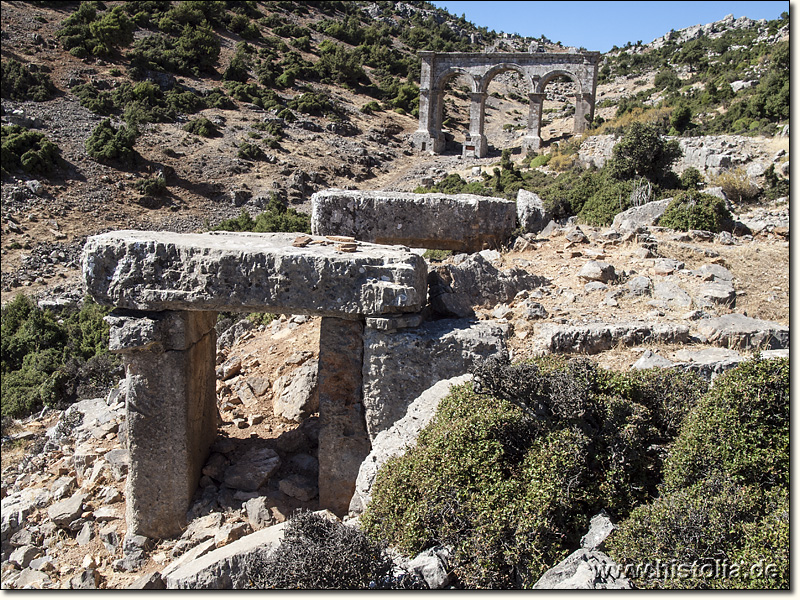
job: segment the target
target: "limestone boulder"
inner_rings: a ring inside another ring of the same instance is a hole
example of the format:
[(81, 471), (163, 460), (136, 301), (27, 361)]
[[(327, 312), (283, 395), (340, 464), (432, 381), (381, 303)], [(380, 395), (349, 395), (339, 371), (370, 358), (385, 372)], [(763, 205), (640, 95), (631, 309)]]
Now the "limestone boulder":
[(636, 322), (604, 323), (576, 326), (568, 326), (553, 324), (544, 324), (533, 341), (533, 349), (537, 354), (564, 353), (596, 354), (613, 348), (621, 344), (627, 346), (637, 345), (645, 343), (687, 343), (689, 339), (689, 328), (684, 325), (661, 323)]
[(733, 313), (708, 319), (703, 319), (697, 323), (697, 330), (708, 339), (710, 343), (724, 348), (749, 350), (762, 349), (780, 349), (789, 347), (789, 327), (773, 322), (753, 318), (740, 314)]
[(641, 206), (628, 209), (616, 215), (612, 223), (612, 228), (620, 232), (629, 231), (635, 231), (642, 227), (647, 227), (655, 225), (664, 213), (671, 199), (665, 199), (656, 201), (649, 202)]
[(606, 283), (615, 280), (617, 276), (613, 265), (602, 261), (593, 260), (586, 263), (581, 269), (578, 274), (578, 278), (591, 282), (599, 282)]
[(314, 361), (307, 361), (302, 366), (290, 373), (279, 377), (273, 385), (273, 409), (274, 415), (285, 420), (297, 423), (301, 422), (319, 410), (318, 375), (318, 363)]
[(632, 583), (625, 576), (621, 567), (607, 555), (597, 550), (589, 550), (581, 548), (571, 554), (559, 564), (546, 571), (534, 585), (532, 589), (538, 590), (549, 589), (575, 590), (604, 589), (633, 589)]
[(225, 471), (224, 480), (225, 485), (231, 488), (246, 491), (255, 491), (267, 482), (280, 466), (280, 458), (276, 452), (269, 448), (253, 449), (243, 455), (240, 459), (232, 463)]
[(551, 221), (552, 217), (545, 208), (543, 200), (536, 194), (527, 190), (519, 189), (516, 200), (517, 214), (517, 225), (526, 232), (535, 233), (539, 232)]

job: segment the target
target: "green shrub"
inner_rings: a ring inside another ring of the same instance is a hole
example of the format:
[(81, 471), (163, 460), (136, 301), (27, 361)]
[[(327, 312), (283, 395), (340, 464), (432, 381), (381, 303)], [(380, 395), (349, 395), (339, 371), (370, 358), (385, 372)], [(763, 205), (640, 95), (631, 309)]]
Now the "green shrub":
[(62, 24), (62, 28), (57, 31), (55, 35), (61, 40), (63, 48), (78, 58), (84, 58), (90, 55), (101, 56), (109, 56), (116, 47), (123, 47), (129, 45), (133, 40), (133, 33), (136, 27), (135, 23), (128, 18), (122, 6), (118, 6), (105, 13), (97, 13), (106, 8), (99, 2), (81, 2), (77, 10), (70, 15)]
[(10, 100), (44, 102), (55, 96), (57, 90), (48, 74), (44, 71), (45, 67), (23, 64), (13, 58), (1, 63), (2, 75), (1, 96)]
[(403, 456), (391, 460), (378, 472), (371, 501), (361, 521), (371, 538), (385, 540), (410, 554), (444, 543), (454, 548), (454, 571), (465, 587), (512, 587), (532, 585), (542, 573), (578, 546), (589, 516), (604, 508), (625, 517), (634, 507), (655, 497), (661, 472), (663, 446), (671, 441), (688, 407), (692, 407), (707, 386), (695, 376), (682, 373), (607, 373), (585, 361), (551, 357), (517, 366), (494, 360), (475, 367), (475, 392), (469, 384), (454, 388), (439, 406), (432, 422), (421, 432), (416, 445)]
[(593, 226), (607, 226), (611, 224), (616, 214), (630, 208), (630, 197), (633, 187), (633, 181), (616, 181), (609, 178), (604, 181), (592, 195), (584, 203), (578, 215), (581, 220)]
[(680, 184), (683, 189), (690, 190), (697, 190), (703, 183), (705, 179), (698, 169), (694, 167), (689, 167), (680, 175)]
[(292, 109), (304, 114), (317, 115), (336, 114), (336, 109), (331, 98), (323, 92), (317, 92), (309, 91), (297, 96), (288, 102), (287, 106)]
[(135, 186), (142, 195), (149, 196), (161, 196), (165, 194), (167, 190), (166, 182), (163, 176), (159, 176), (154, 178), (143, 178), (136, 181)]
[(677, 192), (658, 222), (660, 226), (682, 231), (695, 230), (704, 230), (714, 232), (719, 232), (724, 222), (732, 218), (723, 199), (707, 194), (691, 190)]
[(6, 177), (16, 170), (21, 168), (25, 173), (45, 175), (50, 174), (58, 168), (60, 159), (60, 151), (58, 147), (47, 139), (45, 135), (17, 125), (2, 126), (2, 176)]
[(238, 147), (237, 156), (242, 159), (254, 161), (260, 161), (268, 159), (265, 153), (256, 143), (244, 142)]
[(31, 299), (21, 294), (2, 309), (2, 416), (22, 417), (41, 407), (62, 405), (83, 397), (94, 397), (104, 391), (120, 377), (119, 361), (108, 354), (108, 325), (103, 319), (110, 309), (100, 307), (87, 298), (81, 309), (59, 321), (51, 312), (40, 310)]
[(758, 187), (754, 185), (746, 171), (741, 166), (722, 172), (715, 176), (710, 177), (710, 183), (715, 186), (720, 186), (728, 199), (732, 202), (739, 204), (752, 200), (758, 195), (759, 191)]
[(299, 511), (288, 521), (279, 548), (265, 559), (257, 558), (249, 567), (251, 586), (257, 589), (367, 589), (397, 587), (414, 587), (395, 581), (392, 575), (393, 563), (383, 546), (369, 540), (359, 529), (308, 511)]
[(657, 184), (669, 177), (671, 164), (683, 154), (676, 140), (665, 140), (660, 134), (656, 126), (633, 122), (622, 138), (614, 147), (612, 151), (612, 157), (605, 166), (611, 176), (620, 180), (626, 180), (638, 177), (644, 177)]
[(183, 130), (202, 137), (211, 138), (220, 136), (221, 134), (215, 124), (205, 117), (202, 117), (188, 122), (183, 128)]
[(372, 114), (381, 110), (380, 104), (376, 101), (370, 101), (362, 106), (360, 112), (367, 114)]
[(109, 119), (105, 119), (94, 130), (86, 142), (87, 153), (93, 158), (101, 162), (112, 162), (116, 161), (130, 164), (135, 160), (135, 154), (133, 147), (138, 133), (135, 128), (127, 127), (114, 128)]
[[(663, 588), (705, 588), (788, 589), (789, 581), (789, 359), (763, 360), (757, 357), (716, 378), (714, 386), (691, 411), (671, 449), (664, 466), (664, 483), (659, 498), (634, 510), (619, 526), (609, 545), (610, 555), (623, 564), (695, 564), (702, 568), (683, 577), (660, 577), (651, 572), (630, 573), (637, 586)], [(728, 575), (718, 570), (720, 560), (729, 566)], [(760, 562), (761, 572), (750, 568)]]
[(217, 230), (266, 233), (277, 232), (295, 232), (310, 233), (310, 217), (286, 206), (272, 194), (265, 210), (255, 218), (254, 220), (244, 208), (237, 219), (224, 220), (213, 229)]

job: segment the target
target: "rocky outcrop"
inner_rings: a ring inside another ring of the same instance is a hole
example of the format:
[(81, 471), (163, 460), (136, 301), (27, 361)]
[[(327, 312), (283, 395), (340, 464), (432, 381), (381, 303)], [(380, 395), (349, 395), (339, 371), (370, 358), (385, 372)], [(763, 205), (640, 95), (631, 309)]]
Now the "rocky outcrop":
[(751, 318), (741, 314), (734, 313), (701, 320), (697, 325), (698, 331), (708, 339), (709, 343), (731, 349), (753, 350), (760, 349), (780, 349), (789, 347), (789, 328), (778, 323)]

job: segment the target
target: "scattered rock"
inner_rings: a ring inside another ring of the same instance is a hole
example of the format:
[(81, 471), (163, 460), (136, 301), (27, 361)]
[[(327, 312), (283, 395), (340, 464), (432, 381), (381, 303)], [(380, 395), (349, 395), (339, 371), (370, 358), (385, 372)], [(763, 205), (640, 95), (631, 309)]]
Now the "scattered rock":
[(269, 448), (251, 450), (227, 468), (224, 477), (224, 484), (231, 488), (246, 491), (255, 491), (260, 487), (265, 484), (280, 466), (280, 459), (277, 453)]
[(319, 410), (319, 396), (317, 387), (318, 365), (317, 361), (308, 361), (291, 373), (279, 377), (273, 385), (273, 413), (278, 417), (293, 422), (300, 423), (311, 415)]
[(615, 280), (617, 277), (614, 267), (608, 263), (601, 261), (590, 261), (585, 264), (579, 272), (578, 277), (587, 281), (597, 281), (605, 283)]

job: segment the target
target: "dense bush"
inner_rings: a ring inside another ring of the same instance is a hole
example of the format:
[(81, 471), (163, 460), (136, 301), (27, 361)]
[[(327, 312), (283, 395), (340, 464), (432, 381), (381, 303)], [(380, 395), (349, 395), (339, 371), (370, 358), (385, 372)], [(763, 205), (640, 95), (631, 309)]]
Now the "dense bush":
[[(678, 578), (660, 578), (652, 573), (630, 573), (640, 587), (689, 588), (768, 588), (789, 589), (789, 359), (763, 360), (757, 357), (718, 377), (714, 386), (692, 410), (673, 445), (664, 466), (664, 482), (659, 499), (634, 510), (628, 519), (621, 523), (609, 546), (611, 555), (623, 564), (680, 563), (705, 567)], [(721, 561), (738, 569), (734, 576), (720, 572), (718, 566)], [(750, 570), (761, 561), (761, 569)]]
[(2, 72), (1, 97), (19, 101), (29, 101), (42, 102), (50, 99), (58, 92), (44, 67), (30, 64), (26, 65), (12, 58), (1, 63)]
[(396, 580), (393, 576), (393, 564), (384, 547), (368, 539), (359, 529), (308, 511), (299, 511), (288, 521), (280, 546), (266, 559), (259, 557), (248, 567), (252, 587), (257, 589), (374, 589), (422, 587), (410, 578)]
[(136, 24), (128, 18), (122, 6), (118, 6), (105, 13), (97, 12), (105, 9), (101, 2), (83, 1), (79, 6), (62, 24), (62, 28), (57, 31), (56, 35), (61, 41), (63, 48), (78, 58), (85, 58), (89, 56), (109, 56), (116, 47), (127, 46), (133, 41), (133, 34)]
[(2, 416), (23, 417), (43, 405), (52, 406), (62, 405), (83, 397), (95, 396), (111, 386), (120, 376), (119, 362), (108, 354), (108, 326), (102, 319), (110, 310), (98, 306), (88, 298), (84, 302), (82, 308), (62, 320), (58, 320), (51, 312), (40, 310), (31, 299), (21, 294), (2, 308)]
[(374, 539), (384, 539), (411, 554), (442, 543), (453, 546), (455, 554), (452, 564), (461, 584), (467, 587), (529, 587), (547, 569), (577, 546), (591, 516), (604, 507), (620, 518), (655, 496), (661, 477), (663, 447), (673, 439), (686, 412), (707, 388), (704, 383), (690, 374), (656, 371), (614, 374), (597, 369), (591, 363), (550, 357), (530, 364), (513, 366), (495, 360), (475, 369), (476, 389), (492, 396), (475, 393), (469, 384), (455, 388), (441, 403), (431, 424), (421, 432), (416, 445), (403, 456), (392, 460), (378, 473), (371, 502), (361, 522)]
[(677, 192), (657, 224), (660, 226), (682, 231), (695, 230), (704, 230), (714, 232), (719, 232), (725, 222), (731, 218), (730, 213), (726, 207), (725, 201), (719, 197), (691, 190)]
[(131, 163), (135, 158), (134, 144), (138, 134), (135, 128), (124, 126), (116, 128), (112, 125), (109, 119), (105, 119), (94, 130), (86, 142), (86, 148), (89, 155), (100, 162), (116, 162)]
[(286, 206), (273, 194), (270, 198), (266, 210), (253, 219), (244, 208), (238, 218), (222, 221), (214, 229), (219, 230), (245, 232), (249, 231), (261, 233), (280, 232), (297, 232), (310, 233), (310, 217)]
[(215, 124), (205, 117), (201, 117), (190, 121), (183, 127), (184, 131), (207, 138), (217, 137), (221, 135), (221, 134)]
[(620, 180), (632, 179), (636, 177), (644, 177), (655, 183), (664, 182), (671, 172), (669, 167), (683, 154), (676, 140), (665, 140), (655, 126), (634, 122), (612, 150), (612, 156), (606, 166), (609, 174), (613, 177)]
[(134, 44), (129, 54), (133, 75), (141, 78), (148, 70), (163, 71), (179, 74), (199, 76), (201, 72), (212, 73), (221, 49), (219, 41), (208, 22), (194, 26), (186, 23), (178, 37), (161, 33), (139, 39)]
[(16, 170), (21, 169), (29, 174), (46, 175), (56, 170), (59, 164), (60, 149), (47, 139), (45, 135), (17, 125), (2, 126), (2, 176), (6, 177)]

